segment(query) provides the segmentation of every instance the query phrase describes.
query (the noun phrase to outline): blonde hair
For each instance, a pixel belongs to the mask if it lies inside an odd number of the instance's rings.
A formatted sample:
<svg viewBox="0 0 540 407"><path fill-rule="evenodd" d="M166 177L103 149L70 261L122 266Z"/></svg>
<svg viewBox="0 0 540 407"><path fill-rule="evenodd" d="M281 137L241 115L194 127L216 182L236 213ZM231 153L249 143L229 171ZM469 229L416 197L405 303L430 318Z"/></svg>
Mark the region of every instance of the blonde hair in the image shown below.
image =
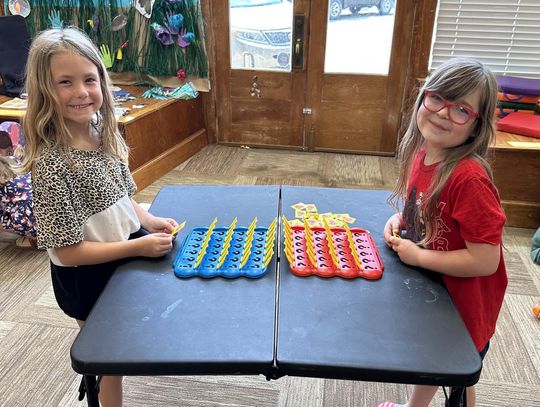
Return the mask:
<svg viewBox="0 0 540 407"><path fill-rule="evenodd" d="M114 112L113 97L111 91L111 81L98 51L90 39L85 33L74 27L69 27L62 29L51 29L42 32L35 37L30 48L26 70L26 77L25 90L28 94L28 107L22 121L27 143L25 162L21 166L22 171L31 171L35 162L42 153L44 148L51 149L57 149L67 158L68 162L72 162L68 147L71 139L71 135L61 114L52 76L50 64L53 55L66 52L77 54L87 59L95 65L98 71L103 101L95 120L91 125L101 132L102 146L104 152L125 161L128 155L128 148L123 138L119 132Z"/></svg>
<svg viewBox="0 0 540 407"><path fill-rule="evenodd" d="M494 120L498 88L496 80L491 71L483 64L473 59L465 58L456 58L447 61L437 68L427 79L424 85L420 90L413 107L408 127L398 147L397 156L399 171L398 180L388 200L391 205L398 210L403 207L406 197L408 177L415 155L423 145L423 137L419 130L417 122L417 114L424 97L424 90L431 90L450 100L457 100L479 89L480 93L479 114L471 134L467 140L460 145L447 150L445 158L438 166L434 177L426 195L422 208L422 214L426 230L425 237L417 244L426 245L434 241L438 232L435 220L438 199L445 185L458 163L463 159L469 157L475 159L482 165L489 177L493 179L492 171L486 159L487 152L495 137Z"/></svg>

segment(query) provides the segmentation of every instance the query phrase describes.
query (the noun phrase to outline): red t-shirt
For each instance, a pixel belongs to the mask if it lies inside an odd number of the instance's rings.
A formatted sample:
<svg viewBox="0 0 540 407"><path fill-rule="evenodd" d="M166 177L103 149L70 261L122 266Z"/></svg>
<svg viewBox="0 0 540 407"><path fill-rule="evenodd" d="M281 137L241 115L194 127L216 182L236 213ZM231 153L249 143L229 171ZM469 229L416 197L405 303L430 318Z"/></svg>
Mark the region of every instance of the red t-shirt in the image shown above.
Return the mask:
<svg viewBox="0 0 540 407"><path fill-rule="evenodd" d="M430 249L447 251L467 248L464 241L497 245L502 243L502 232L506 218L501 207L498 192L480 163L473 159L463 159L456 167L443 189L438 201L439 214L436 218L439 232ZM495 331L496 322L502 303L507 284L506 269L501 249L500 261L496 272L488 276L476 277L456 277L443 275L444 282L478 350L482 350ZM419 208L422 204L438 164L424 165L425 149L416 154L408 182L407 195L403 216L407 229L407 236L417 243L424 235L425 231Z"/></svg>

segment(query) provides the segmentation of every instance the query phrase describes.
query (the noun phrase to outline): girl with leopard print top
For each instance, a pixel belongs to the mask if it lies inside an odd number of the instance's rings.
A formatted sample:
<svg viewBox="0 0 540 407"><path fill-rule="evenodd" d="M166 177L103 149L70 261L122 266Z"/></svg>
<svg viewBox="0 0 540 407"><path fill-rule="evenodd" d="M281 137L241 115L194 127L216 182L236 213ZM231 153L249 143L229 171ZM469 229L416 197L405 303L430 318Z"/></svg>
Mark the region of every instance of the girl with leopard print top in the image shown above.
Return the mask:
<svg viewBox="0 0 540 407"><path fill-rule="evenodd" d="M26 77L26 90L28 94L28 107L23 122L28 148L22 171L32 171L35 215L38 234L38 247L47 249L51 262L51 271L54 293L60 308L82 326L93 306L121 259L135 256L158 257L167 254L172 248L172 231L176 225L175 220L156 217L145 211L131 197L137 190L127 165L128 148L118 130L108 74L98 51L86 34L75 28L45 30L33 40L28 59ZM100 401L104 407L122 405L122 377L103 377L100 387Z"/></svg>

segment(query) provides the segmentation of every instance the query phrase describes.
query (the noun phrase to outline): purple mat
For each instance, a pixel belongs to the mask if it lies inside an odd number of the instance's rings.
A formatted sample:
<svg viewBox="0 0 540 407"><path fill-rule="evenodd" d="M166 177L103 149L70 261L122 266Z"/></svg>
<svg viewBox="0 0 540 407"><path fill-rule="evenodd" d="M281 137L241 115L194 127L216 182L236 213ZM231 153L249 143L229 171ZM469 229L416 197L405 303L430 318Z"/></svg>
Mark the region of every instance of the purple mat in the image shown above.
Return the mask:
<svg viewBox="0 0 540 407"><path fill-rule="evenodd" d="M533 96L540 95L540 79L534 79L518 77L510 76L497 76L496 78L500 90L504 92L509 93L521 95L531 95Z"/></svg>

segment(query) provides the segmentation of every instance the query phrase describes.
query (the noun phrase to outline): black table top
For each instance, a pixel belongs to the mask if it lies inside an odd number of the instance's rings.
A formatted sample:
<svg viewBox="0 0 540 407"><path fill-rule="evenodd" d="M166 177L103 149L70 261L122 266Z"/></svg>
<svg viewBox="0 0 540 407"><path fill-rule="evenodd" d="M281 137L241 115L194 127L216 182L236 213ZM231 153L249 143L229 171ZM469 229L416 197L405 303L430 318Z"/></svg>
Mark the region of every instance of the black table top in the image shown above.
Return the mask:
<svg viewBox="0 0 540 407"><path fill-rule="evenodd" d="M187 219L187 225L179 234L172 253L161 259L135 259L121 266L113 276L71 348L72 365L75 371L85 374L158 375L216 374L262 374L275 378L286 375L456 386L474 384L480 376L481 362L472 342L444 287L436 274L405 266L383 242L382 229L392 210L385 201L389 191L348 190L323 188L287 187L281 187L171 186L160 191L151 208L155 215L175 218L179 222ZM207 227L216 216L219 226L227 226L237 216L239 226L248 226L255 216L261 226L267 226L281 212L291 220L295 216L290 206L298 202L315 203L320 212L349 213L357 219L354 225L371 231L386 267L380 280L304 277L292 275L282 249L282 230L278 230L281 244L279 265L275 258L269 264L267 274L259 279L190 278L181 280L174 276L172 263L182 241L193 227ZM279 308L276 331L276 287ZM274 348L277 333L277 353Z"/></svg>
<svg viewBox="0 0 540 407"><path fill-rule="evenodd" d="M282 186L282 213L289 219L295 219L291 205L299 202L316 204L318 212L348 213L357 220L353 226L369 230L376 243L385 267L381 280L370 281L360 278L348 280L334 277L327 279L315 276L299 277L292 274L281 247L277 357L277 365L282 374L301 376L352 379L401 383L453 385L471 385L477 382L481 371L481 361L461 319L436 273L420 270L404 265L393 251L385 245L382 233L385 222L394 211L386 202L389 191L331 189Z"/></svg>
<svg viewBox="0 0 540 407"><path fill-rule="evenodd" d="M86 374L160 375L173 374L266 374L273 366L276 271L276 259L272 260L265 275L257 279L238 278L229 280L222 278L204 279L197 277L182 280L174 276L172 264L181 243L193 227L207 227L216 216L219 226L228 226L234 218L238 217L238 225L248 226L256 216L260 226L268 226L278 214L279 187L170 186L160 190L150 210L157 216L171 217L180 222L187 220L186 227L179 233L172 252L162 259L137 259L122 266L115 272L71 348L72 365L75 371Z"/></svg>

